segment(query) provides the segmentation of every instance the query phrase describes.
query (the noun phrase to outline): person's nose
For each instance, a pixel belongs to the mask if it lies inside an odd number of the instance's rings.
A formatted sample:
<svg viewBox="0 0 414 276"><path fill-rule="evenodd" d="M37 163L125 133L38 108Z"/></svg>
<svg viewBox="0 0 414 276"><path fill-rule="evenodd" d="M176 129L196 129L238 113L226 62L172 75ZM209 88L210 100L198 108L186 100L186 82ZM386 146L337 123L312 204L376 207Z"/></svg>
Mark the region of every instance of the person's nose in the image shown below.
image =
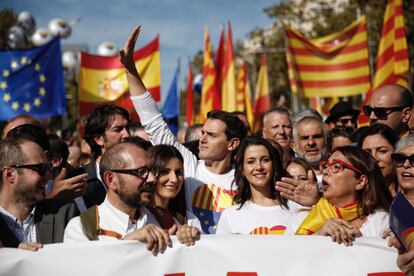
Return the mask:
<svg viewBox="0 0 414 276"><path fill-rule="evenodd" d="M370 113L369 118L371 120L378 120L378 119L375 114L375 112L371 111L371 115Z"/></svg>
<svg viewBox="0 0 414 276"><path fill-rule="evenodd" d="M153 172L149 172L148 177L147 175L146 183L149 185L154 185L156 181L156 178Z"/></svg>
<svg viewBox="0 0 414 276"><path fill-rule="evenodd" d="M177 183L178 179L178 178L175 172L173 171L171 171L169 175L169 181L173 183Z"/></svg>

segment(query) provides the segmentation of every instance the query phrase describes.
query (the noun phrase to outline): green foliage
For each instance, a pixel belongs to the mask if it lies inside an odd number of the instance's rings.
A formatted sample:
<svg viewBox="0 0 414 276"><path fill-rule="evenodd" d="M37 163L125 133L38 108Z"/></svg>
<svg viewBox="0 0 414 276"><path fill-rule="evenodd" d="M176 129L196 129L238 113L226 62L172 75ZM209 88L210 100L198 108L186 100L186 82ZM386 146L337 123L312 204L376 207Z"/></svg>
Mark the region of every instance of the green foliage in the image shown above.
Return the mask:
<svg viewBox="0 0 414 276"><path fill-rule="evenodd" d="M17 23L17 17L13 10L14 9L5 8L1 10L0 11L0 50L6 49L7 47L7 33L10 28L11 27Z"/></svg>

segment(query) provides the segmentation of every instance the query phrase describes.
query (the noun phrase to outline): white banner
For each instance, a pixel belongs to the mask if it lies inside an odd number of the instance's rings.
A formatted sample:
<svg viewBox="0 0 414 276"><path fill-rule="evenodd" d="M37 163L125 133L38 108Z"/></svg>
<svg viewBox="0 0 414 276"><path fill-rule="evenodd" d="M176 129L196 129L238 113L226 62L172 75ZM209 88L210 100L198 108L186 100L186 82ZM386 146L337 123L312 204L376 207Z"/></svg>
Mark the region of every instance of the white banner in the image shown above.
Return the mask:
<svg viewBox="0 0 414 276"><path fill-rule="evenodd" d="M367 275L374 273L397 272L396 260L397 252L386 245L386 241L375 238L359 238L350 248L334 243L328 237L314 236L290 236L256 235L247 236L237 235L204 235L193 247L185 247L174 240L172 248L168 248L164 254L160 254L156 257L146 250L145 245L135 241L89 242L74 244L60 244L48 245L36 252L7 248L0 249L0 275L15 276L23 275L40 276L55 275L59 276L102 275L120 276L129 275L162 276L166 275L183 276L199 276L207 275L230 276L255 275L259 276L280 275L286 276L291 275L347 275Z"/></svg>

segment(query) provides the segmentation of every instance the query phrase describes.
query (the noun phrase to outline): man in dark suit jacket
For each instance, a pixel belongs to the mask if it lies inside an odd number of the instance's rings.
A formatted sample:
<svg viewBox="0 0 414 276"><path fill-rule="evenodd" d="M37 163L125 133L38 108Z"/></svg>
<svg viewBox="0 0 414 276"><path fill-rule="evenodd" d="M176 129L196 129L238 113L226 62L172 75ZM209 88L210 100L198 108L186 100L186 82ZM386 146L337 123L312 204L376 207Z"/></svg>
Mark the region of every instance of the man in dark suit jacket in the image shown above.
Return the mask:
<svg viewBox="0 0 414 276"><path fill-rule="evenodd" d="M83 197L87 208L89 208L94 205L99 205L104 201L106 194L106 187L99 174L99 164L102 154L112 146L126 139L129 135L129 128L130 116L127 110L118 106L110 104L103 104L96 107L87 119L84 130L84 138L90 147L93 155L93 159L85 168L89 176L88 177L86 191Z"/></svg>
<svg viewBox="0 0 414 276"><path fill-rule="evenodd" d="M78 211L75 204L66 205L62 207L54 201L50 200L45 201L45 187L47 182L51 177L50 165L48 164L44 150L35 142L22 138L18 139L7 139L0 142L0 167L1 171L0 184L0 241L4 246L17 247L21 244L27 243L32 244L62 242L65 227L69 220L77 215Z"/></svg>

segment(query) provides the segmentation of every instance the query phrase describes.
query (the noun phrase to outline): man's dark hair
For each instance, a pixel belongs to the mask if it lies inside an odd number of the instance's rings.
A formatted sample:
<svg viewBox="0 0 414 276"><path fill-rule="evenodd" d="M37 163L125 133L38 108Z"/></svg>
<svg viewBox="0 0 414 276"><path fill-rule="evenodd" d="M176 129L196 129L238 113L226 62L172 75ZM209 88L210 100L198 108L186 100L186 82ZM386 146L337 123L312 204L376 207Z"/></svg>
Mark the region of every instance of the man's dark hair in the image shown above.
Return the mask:
<svg viewBox="0 0 414 276"><path fill-rule="evenodd" d="M184 141L186 143L196 140L198 140L198 138L196 137L194 137L194 132L195 134L197 129L200 129L204 126L201 124L195 124L188 127L187 128L185 132L185 136Z"/></svg>
<svg viewBox="0 0 414 276"><path fill-rule="evenodd" d="M100 145L95 142L95 138L96 138L104 134L107 129L110 125L113 119L114 115L118 114L122 116L127 120L130 121L130 117L129 112L125 109L119 106L111 104L103 104L97 106L92 112L87 119L85 124L84 133L83 137L90 147L93 154L95 158L102 154L102 150Z"/></svg>
<svg viewBox="0 0 414 276"><path fill-rule="evenodd" d="M220 120L225 123L226 127L225 133L227 137L227 140L230 140L234 138L238 138L241 143L247 135L247 129L243 122L237 117L237 116L225 111L218 110L214 110L207 113L207 118L209 119L213 119Z"/></svg>
<svg viewBox="0 0 414 276"><path fill-rule="evenodd" d="M150 148L152 147L152 143L138 136L130 136L126 138L125 138L124 142L127 142L132 143L145 150L146 151Z"/></svg>
<svg viewBox="0 0 414 276"><path fill-rule="evenodd" d="M62 163L64 163L67 161L69 154L68 146L65 141L55 134L50 134L48 135L49 143L50 147L49 148L48 157L49 161L56 159L62 158Z"/></svg>
<svg viewBox="0 0 414 276"><path fill-rule="evenodd" d="M9 131L6 137L6 139L16 140L21 138L29 140L34 142L38 144L45 151L49 151L49 147L50 147L48 138L46 132L41 126L32 124L24 124L16 127Z"/></svg>

